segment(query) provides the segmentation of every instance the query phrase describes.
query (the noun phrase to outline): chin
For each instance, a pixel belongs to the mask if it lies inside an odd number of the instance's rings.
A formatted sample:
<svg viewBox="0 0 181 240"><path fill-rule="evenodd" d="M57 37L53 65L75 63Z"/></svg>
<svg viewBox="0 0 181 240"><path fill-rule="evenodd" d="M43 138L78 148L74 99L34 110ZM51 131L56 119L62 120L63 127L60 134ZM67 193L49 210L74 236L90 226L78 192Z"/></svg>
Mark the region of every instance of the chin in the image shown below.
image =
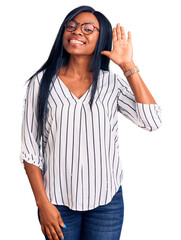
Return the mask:
<svg viewBox="0 0 181 240"><path fill-rule="evenodd" d="M81 51L75 50L76 51L72 50L73 51L68 50L68 51L65 49L70 55L74 55L87 56L92 54L90 53L86 53L85 51Z"/></svg>

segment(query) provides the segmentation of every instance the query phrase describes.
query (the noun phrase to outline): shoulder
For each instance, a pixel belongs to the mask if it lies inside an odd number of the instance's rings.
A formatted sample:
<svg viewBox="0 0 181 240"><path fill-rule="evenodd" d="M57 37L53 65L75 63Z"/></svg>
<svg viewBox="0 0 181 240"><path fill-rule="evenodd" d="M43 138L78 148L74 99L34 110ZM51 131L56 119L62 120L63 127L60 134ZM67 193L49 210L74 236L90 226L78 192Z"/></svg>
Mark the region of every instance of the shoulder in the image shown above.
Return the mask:
<svg viewBox="0 0 181 240"><path fill-rule="evenodd" d="M106 75L113 81L114 79L117 83L117 81L121 82L122 81L126 81L120 76L122 75L118 74L112 70L102 70L101 68L100 73L101 74Z"/></svg>
<svg viewBox="0 0 181 240"><path fill-rule="evenodd" d="M34 81L38 84L40 85L41 81L42 78L45 71L46 70L43 70L39 72L34 75L32 79Z"/></svg>
<svg viewBox="0 0 181 240"><path fill-rule="evenodd" d="M125 77L120 74L122 73L117 73L112 70L102 70L104 74L108 75L107 76L110 80L110 81L114 82L114 83L117 87L118 91L125 89L129 89L130 87L128 82L126 78L125 80Z"/></svg>
<svg viewBox="0 0 181 240"><path fill-rule="evenodd" d="M35 74L29 79L28 84L28 88L31 88L35 86L38 87L40 85L41 81L42 78L45 70L43 70Z"/></svg>
<svg viewBox="0 0 181 240"><path fill-rule="evenodd" d="M115 73L111 70L106 70L100 69L100 75L102 75L102 77L109 77L111 79L115 79L117 77Z"/></svg>
<svg viewBox="0 0 181 240"><path fill-rule="evenodd" d="M113 78L117 80L123 80L120 75L116 73L112 70L106 70L100 69L100 76L102 74L106 75L105 74L109 76L111 78Z"/></svg>
<svg viewBox="0 0 181 240"><path fill-rule="evenodd" d="M31 77L30 78L28 81L26 89L26 94L38 94L39 89L41 80L44 72L44 71L45 70L41 71L40 72L35 74Z"/></svg>

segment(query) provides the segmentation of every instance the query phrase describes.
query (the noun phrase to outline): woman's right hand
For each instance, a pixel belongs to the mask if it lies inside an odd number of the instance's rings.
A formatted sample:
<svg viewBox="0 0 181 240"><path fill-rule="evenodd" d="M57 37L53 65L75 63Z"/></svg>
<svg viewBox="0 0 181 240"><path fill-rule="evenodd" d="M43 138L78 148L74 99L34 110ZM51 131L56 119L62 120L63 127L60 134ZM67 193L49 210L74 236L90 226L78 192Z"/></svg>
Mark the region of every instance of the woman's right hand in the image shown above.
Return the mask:
<svg viewBox="0 0 181 240"><path fill-rule="evenodd" d="M37 208L39 208L39 212L40 218L41 229L44 235L46 234L49 239L50 240L59 240L59 238L60 236L60 239L64 239L64 236L61 229L62 226L64 229L64 223L61 217L61 215L57 208L50 202L47 203L42 205ZM61 228L60 226L61 225Z"/></svg>

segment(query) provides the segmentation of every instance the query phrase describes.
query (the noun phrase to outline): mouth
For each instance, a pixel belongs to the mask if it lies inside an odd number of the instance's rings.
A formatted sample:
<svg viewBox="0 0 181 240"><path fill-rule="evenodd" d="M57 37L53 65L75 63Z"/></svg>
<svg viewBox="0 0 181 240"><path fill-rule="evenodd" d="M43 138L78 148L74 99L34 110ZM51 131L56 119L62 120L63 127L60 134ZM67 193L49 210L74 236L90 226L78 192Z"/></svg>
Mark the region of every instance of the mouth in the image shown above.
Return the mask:
<svg viewBox="0 0 181 240"><path fill-rule="evenodd" d="M69 44L72 45L83 45L87 43L77 40L73 39L68 39Z"/></svg>

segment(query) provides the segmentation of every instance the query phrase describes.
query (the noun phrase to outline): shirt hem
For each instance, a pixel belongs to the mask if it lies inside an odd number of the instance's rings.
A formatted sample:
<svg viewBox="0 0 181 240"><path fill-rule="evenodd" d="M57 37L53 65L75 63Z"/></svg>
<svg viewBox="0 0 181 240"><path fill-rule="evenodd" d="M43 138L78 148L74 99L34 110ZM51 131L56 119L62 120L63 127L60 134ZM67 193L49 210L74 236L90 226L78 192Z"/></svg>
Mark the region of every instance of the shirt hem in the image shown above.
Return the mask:
<svg viewBox="0 0 181 240"><path fill-rule="evenodd" d="M92 206L88 208L90 209L84 209L86 208L82 209L78 204L77 208L73 207L71 207L67 204L64 203L64 205L62 202L58 202L58 204L56 202L52 201L50 202L54 205L61 205L68 207L70 210L79 211L87 211L92 210L100 206L106 205L111 202L114 196L117 192L119 189L121 185L122 187L122 182L119 184L118 185L115 192L111 196L106 202L107 203L101 203L98 205Z"/></svg>

